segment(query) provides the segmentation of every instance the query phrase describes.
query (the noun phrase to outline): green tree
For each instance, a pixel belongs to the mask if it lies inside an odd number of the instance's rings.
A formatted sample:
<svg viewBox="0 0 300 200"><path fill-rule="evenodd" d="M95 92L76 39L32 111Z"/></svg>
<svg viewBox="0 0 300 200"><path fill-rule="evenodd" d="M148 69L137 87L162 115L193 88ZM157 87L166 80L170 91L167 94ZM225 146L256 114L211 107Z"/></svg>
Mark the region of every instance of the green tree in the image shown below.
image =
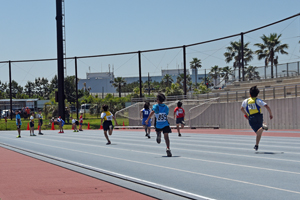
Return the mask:
<svg viewBox="0 0 300 200"><path fill-rule="evenodd" d="M127 84L126 83L125 79L121 77L116 77L118 78L114 78L114 83L112 85L116 88L117 88L118 93L119 91L119 97L121 97L121 87L122 87Z"/></svg>
<svg viewBox="0 0 300 200"><path fill-rule="evenodd" d="M181 89L179 84L177 83L173 83L172 82L171 87L167 87L166 90L166 96L172 96L183 95L184 93L182 89Z"/></svg>
<svg viewBox="0 0 300 200"><path fill-rule="evenodd" d="M221 68L220 68L216 65L212 67L211 66L211 71L209 72L209 76L213 78L214 80L214 85L216 85L216 81L219 76L220 76Z"/></svg>
<svg viewBox="0 0 300 200"><path fill-rule="evenodd" d="M256 71L257 67L249 66L250 67L246 67L245 70L245 76L248 80L259 79L260 79L259 73L260 72Z"/></svg>
<svg viewBox="0 0 300 200"><path fill-rule="evenodd" d="M235 71L238 67L238 74L239 80L241 79L241 75L242 51L242 46L241 41L236 41L234 42L230 42L230 46L226 47L227 52L224 53L226 63L231 63L229 62L233 61L233 67ZM253 51L247 46L251 43L247 42L249 43L244 43L243 49L244 55L244 66L247 66L248 62L250 62L253 58Z"/></svg>
<svg viewBox="0 0 300 200"><path fill-rule="evenodd" d="M254 52L258 55L258 60L260 60L264 59L265 61L265 66L267 67L270 62L271 64L271 78L274 78L273 66L275 62L277 67L278 59L278 55L276 58L276 54L287 54L289 53L284 50L287 49L288 49L288 44L282 44L280 40L281 34L277 35L277 33L272 33L268 36L264 35L261 38L263 42L264 43L259 43L253 44L259 48L259 49Z"/></svg>
<svg viewBox="0 0 300 200"><path fill-rule="evenodd" d="M17 94L20 93L20 95L23 91L23 87L22 87L19 85L18 84L16 81L12 80L11 85L13 86L11 87L12 93L12 97L15 98L16 98ZM8 84L8 89L7 87L6 91L8 97L10 93L10 84Z"/></svg>
<svg viewBox="0 0 300 200"><path fill-rule="evenodd" d="M227 83L229 79L229 75L233 74L232 73L232 69L228 66L221 68L221 75L220 73L221 77L225 79L225 83Z"/></svg>
<svg viewBox="0 0 300 200"><path fill-rule="evenodd" d="M184 81L184 74L180 74L177 76L176 83L177 83L179 84L181 89L183 89ZM190 75L188 73L186 76L186 81L187 85L189 88L190 89L192 83L192 79Z"/></svg>
<svg viewBox="0 0 300 200"><path fill-rule="evenodd" d="M54 91L56 90L54 89L58 89L58 79L57 75L55 75L50 82L49 88L49 92L52 93Z"/></svg>
<svg viewBox="0 0 300 200"><path fill-rule="evenodd" d="M195 85L197 85L197 77L198 71L197 73L198 68L201 68L202 67L201 63L201 59L196 58L192 58L194 59L190 62L190 68L195 70Z"/></svg>
<svg viewBox="0 0 300 200"><path fill-rule="evenodd" d="M33 96L35 88L35 83L30 81L28 81L25 86L24 93L25 91L25 94L29 96L30 99L32 96Z"/></svg>
<svg viewBox="0 0 300 200"><path fill-rule="evenodd" d="M35 93L43 99L49 99L50 92L49 87L48 79L43 77L44 78L39 78L41 77L37 78L36 78L34 83L35 87Z"/></svg>
<svg viewBox="0 0 300 200"><path fill-rule="evenodd" d="M172 75L167 74L162 78L162 82L163 86L168 87L170 87L173 81L172 77L170 76Z"/></svg>

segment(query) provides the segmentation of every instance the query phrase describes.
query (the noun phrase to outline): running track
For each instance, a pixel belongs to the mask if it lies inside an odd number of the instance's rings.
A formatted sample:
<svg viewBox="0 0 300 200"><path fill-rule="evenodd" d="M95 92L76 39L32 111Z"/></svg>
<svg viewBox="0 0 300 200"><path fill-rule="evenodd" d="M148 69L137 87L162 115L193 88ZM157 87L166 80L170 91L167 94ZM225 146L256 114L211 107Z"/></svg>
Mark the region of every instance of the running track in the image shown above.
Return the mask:
<svg viewBox="0 0 300 200"><path fill-rule="evenodd" d="M115 130L111 139L113 145L107 146L102 131L92 130L76 133L67 130L64 134L59 134L55 131L45 131L45 136L30 137L28 131L22 131L22 138L18 139L15 131L0 132L0 151L0 199L20 199L18 195L22 195L22 199L98 199L143 199L151 199L150 196L161 199L182 199L186 198L197 199L283 199L300 199L300 189L299 185L300 171L300 130L273 130L264 132L259 150L256 154L252 149L255 140L254 133L249 130L199 129L193 130L185 129L180 139L175 132L170 135L173 158L166 157L164 139L161 144L156 144L153 132L151 140L146 138L141 130ZM17 155L14 151L22 153ZM102 183L99 179L107 181ZM101 188L100 193L96 188Z"/></svg>

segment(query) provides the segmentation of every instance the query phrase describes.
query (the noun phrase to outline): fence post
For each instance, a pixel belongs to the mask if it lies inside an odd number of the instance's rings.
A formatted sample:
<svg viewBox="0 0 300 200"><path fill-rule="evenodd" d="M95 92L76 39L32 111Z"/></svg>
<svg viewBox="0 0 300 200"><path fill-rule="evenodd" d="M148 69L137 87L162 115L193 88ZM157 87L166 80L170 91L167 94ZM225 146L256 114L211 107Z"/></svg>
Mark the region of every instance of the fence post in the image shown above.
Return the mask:
<svg viewBox="0 0 300 200"><path fill-rule="evenodd" d="M238 101L238 91L236 91L236 101Z"/></svg>
<svg viewBox="0 0 300 200"><path fill-rule="evenodd" d="M289 77L289 71L288 62L286 65L287 77Z"/></svg>
<svg viewBox="0 0 300 200"><path fill-rule="evenodd" d="M141 70L141 53L142 52L138 51L138 55L139 69L139 80L140 84L139 82L140 92L140 98L142 98L142 85Z"/></svg>
<svg viewBox="0 0 300 200"><path fill-rule="evenodd" d="M78 106L78 82L77 67L77 57L73 58L75 59L75 77L76 91L76 107L77 119L79 119L78 108L79 104Z"/></svg>
<svg viewBox="0 0 300 200"><path fill-rule="evenodd" d="M229 102L229 98L228 100L229 95L227 91L227 103Z"/></svg>
<svg viewBox="0 0 300 200"><path fill-rule="evenodd" d="M12 121L12 90L11 75L11 62L9 59L9 83L10 97L10 117Z"/></svg>
<svg viewBox="0 0 300 200"><path fill-rule="evenodd" d="M297 64L297 74L299 77L299 61Z"/></svg>
<svg viewBox="0 0 300 200"><path fill-rule="evenodd" d="M297 85L295 85L295 97L297 97Z"/></svg>
<svg viewBox="0 0 300 200"><path fill-rule="evenodd" d="M286 98L286 86L284 86L284 98Z"/></svg>
<svg viewBox="0 0 300 200"><path fill-rule="evenodd" d="M273 99L275 99L275 87L273 87Z"/></svg>
<svg viewBox="0 0 300 200"><path fill-rule="evenodd" d="M263 88L263 98L265 101L265 88Z"/></svg>
<svg viewBox="0 0 300 200"><path fill-rule="evenodd" d="M184 91L184 95L187 95L186 79L186 47L184 44L183 49L183 59L184 73L184 80L183 85Z"/></svg>
<svg viewBox="0 0 300 200"><path fill-rule="evenodd" d="M266 74L266 66L264 66L264 73L265 79L267 79Z"/></svg>

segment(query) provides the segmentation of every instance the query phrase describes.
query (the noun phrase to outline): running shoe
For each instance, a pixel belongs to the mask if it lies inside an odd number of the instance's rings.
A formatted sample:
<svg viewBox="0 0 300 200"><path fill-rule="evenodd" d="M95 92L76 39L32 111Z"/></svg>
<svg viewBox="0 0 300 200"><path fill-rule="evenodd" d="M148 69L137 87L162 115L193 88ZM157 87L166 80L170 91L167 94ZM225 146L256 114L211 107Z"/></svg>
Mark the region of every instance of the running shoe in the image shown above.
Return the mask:
<svg viewBox="0 0 300 200"><path fill-rule="evenodd" d="M42 133L37 133L40 135L45 135Z"/></svg>
<svg viewBox="0 0 300 200"><path fill-rule="evenodd" d="M36 136L34 133L32 136Z"/></svg>
<svg viewBox="0 0 300 200"><path fill-rule="evenodd" d="M181 134L179 132L178 136L181 137Z"/></svg>
<svg viewBox="0 0 300 200"><path fill-rule="evenodd" d="M110 145L111 143L112 142L107 142L106 145Z"/></svg>
<svg viewBox="0 0 300 200"><path fill-rule="evenodd" d="M185 125L186 124L185 121L182 121L182 124Z"/></svg>
<svg viewBox="0 0 300 200"><path fill-rule="evenodd" d="M152 138L150 136L150 134L147 134L148 139Z"/></svg>
<svg viewBox="0 0 300 200"><path fill-rule="evenodd" d="M263 124L262 128L267 131L268 130L268 126L265 124Z"/></svg>
<svg viewBox="0 0 300 200"><path fill-rule="evenodd" d="M157 136L156 140L159 145L161 141L161 132L157 132Z"/></svg>
<svg viewBox="0 0 300 200"><path fill-rule="evenodd" d="M75 129L73 132L77 132Z"/></svg>
<svg viewBox="0 0 300 200"><path fill-rule="evenodd" d="M254 148L255 151L259 150L258 149L258 145L255 145Z"/></svg>
<svg viewBox="0 0 300 200"><path fill-rule="evenodd" d="M19 135L15 138L21 138L21 136Z"/></svg>
<svg viewBox="0 0 300 200"><path fill-rule="evenodd" d="M167 148L166 151L168 157L172 157L171 150Z"/></svg>

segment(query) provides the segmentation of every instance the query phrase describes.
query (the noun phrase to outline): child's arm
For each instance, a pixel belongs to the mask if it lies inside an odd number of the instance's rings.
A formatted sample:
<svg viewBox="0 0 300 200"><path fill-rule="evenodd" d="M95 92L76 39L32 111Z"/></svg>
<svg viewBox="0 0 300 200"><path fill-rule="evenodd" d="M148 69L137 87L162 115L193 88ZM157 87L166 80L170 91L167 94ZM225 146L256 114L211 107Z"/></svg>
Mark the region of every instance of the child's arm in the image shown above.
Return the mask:
<svg viewBox="0 0 300 200"><path fill-rule="evenodd" d="M142 119L142 109L140 112L140 119Z"/></svg>
<svg viewBox="0 0 300 200"><path fill-rule="evenodd" d="M115 125L118 126L118 124L116 120L115 116L113 116L114 122L115 120Z"/></svg>
<svg viewBox="0 0 300 200"><path fill-rule="evenodd" d="M154 111L151 111L151 112L148 117L146 121L145 120L145 124L148 124L149 119L154 115Z"/></svg>
<svg viewBox="0 0 300 200"><path fill-rule="evenodd" d="M250 119L248 117L248 115L245 110L244 107L241 107L241 111L242 111L246 119Z"/></svg>
<svg viewBox="0 0 300 200"><path fill-rule="evenodd" d="M102 125L103 119L102 117L101 120L100 124Z"/></svg>
<svg viewBox="0 0 300 200"><path fill-rule="evenodd" d="M270 115L270 119L274 118L273 117L270 107L267 105L265 105L265 107L268 111Z"/></svg>

